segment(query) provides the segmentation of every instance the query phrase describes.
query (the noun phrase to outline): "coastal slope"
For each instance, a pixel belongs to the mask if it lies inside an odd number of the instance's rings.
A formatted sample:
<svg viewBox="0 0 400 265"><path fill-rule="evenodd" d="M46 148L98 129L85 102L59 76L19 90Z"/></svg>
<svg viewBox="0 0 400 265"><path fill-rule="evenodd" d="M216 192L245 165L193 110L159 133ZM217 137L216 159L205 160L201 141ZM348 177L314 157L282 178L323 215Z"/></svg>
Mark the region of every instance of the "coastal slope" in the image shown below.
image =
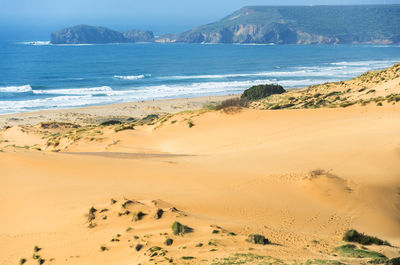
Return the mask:
<svg viewBox="0 0 400 265"><path fill-rule="evenodd" d="M192 29L179 35L176 42L201 43L261 43L284 44L390 44L400 43L400 32L397 26L400 22L400 5L375 5L345 6L324 6L251 6L245 7L218 21Z"/></svg>

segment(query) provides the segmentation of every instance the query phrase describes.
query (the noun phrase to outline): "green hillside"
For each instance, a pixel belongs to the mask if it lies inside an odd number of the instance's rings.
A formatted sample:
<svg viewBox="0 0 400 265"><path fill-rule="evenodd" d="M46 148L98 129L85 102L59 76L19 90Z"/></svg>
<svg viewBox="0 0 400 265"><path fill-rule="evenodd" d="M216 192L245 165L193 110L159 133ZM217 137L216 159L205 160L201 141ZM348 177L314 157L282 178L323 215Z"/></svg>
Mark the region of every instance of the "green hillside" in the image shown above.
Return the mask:
<svg viewBox="0 0 400 265"><path fill-rule="evenodd" d="M202 26L181 34L177 41L190 42L267 42L286 43L290 42L299 43L380 43L390 44L400 43L400 5L361 5L357 6L253 6L245 7L216 22ZM293 40L292 34L296 34L297 38ZM288 33L291 38L284 38Z"/></svg>

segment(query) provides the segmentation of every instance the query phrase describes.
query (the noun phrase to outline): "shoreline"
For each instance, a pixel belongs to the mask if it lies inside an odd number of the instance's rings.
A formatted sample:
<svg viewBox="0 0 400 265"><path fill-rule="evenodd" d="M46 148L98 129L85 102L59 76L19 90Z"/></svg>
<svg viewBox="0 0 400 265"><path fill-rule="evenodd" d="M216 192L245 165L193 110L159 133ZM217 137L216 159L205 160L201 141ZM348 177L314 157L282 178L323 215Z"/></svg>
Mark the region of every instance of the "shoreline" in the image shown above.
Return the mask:
<svg viewBox="0 0 400 265"><path fill-rule="evenodd" d="M92 122L97 119L125 117L133 117L138 118L153 114L173 114L184 111L200 109L209 104L215 104L229 98L237 97L241 94L229 94L231 95L213 96L207 96L187 98L162 99L156 100L121 103L91 106L75 108L59 109L39 110L35 111L10 114L0 114L0 129L7 126L30 125L34 125L41 122L50 121L69 122L81 124L87 124Z"/></svg>

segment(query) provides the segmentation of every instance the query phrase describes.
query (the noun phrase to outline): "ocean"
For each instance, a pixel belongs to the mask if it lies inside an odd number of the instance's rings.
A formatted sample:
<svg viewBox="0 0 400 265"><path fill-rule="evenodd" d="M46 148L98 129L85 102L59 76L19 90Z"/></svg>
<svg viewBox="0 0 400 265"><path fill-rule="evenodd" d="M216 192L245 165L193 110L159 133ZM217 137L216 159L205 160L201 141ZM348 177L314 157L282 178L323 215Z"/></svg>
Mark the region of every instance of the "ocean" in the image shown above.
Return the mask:
<svg viewBox="0 0 400 265"><path fill-rule="evenodd" d="M279 84L288 90L320 83L351 79L366 71L385 68L400 61L400 46L370 45L270 45L198 44L161 44L153 43L86 45L51 45L45 41L15 42L0 43L0 114L5 114L47 109L68 108L134 101L213 95L223 95L239 93L253 85L269 83Z"/></svg>

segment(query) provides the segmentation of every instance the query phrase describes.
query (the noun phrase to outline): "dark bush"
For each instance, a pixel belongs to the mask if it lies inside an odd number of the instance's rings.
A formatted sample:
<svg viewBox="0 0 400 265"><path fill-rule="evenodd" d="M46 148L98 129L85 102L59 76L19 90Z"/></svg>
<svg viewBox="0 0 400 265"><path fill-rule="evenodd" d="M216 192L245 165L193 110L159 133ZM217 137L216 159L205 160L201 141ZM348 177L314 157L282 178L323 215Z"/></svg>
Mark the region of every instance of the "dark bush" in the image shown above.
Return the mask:
<svg viewBox="0 0 400 265"><path fill-rule="evenodd" d="M138 221L142 220L142 219L146 214L141 211L137 212L135 212L133 213L133 217L132 221Z"/></svg>
<svg viewBox="0 0 400 265"><path fill-rule="evenodd" d="M269 240L262 235L256 234L250 234L248 238L248 241L254 244L260 244L265 245L269 243Z"/></svg>
<svg viewBox="0 0 400 265"><path fill-rule="evenodd" d="M173 244L173 240L169 238L165 240L167 241L164 242L165 245L169 246Z"/></svg>
<svg viewBox="0 0 400 265"><path fill-rule="evenodd" d="M216 110L219 110L231 107L247 107L249 102L248 101L248 100L249 99L241 97L243 98L230 98L223 101L218 105L216 106Z"/></svg>
<svg viewBox="0 0 400 265"><path fill-rule="evenodd" d="M390 265L400 265L400 257L395 257L397 258L393 258L387 261L387 264Z"/></svg>
<svg viewBox="0 0 400 265"><path fill-rule="evenodd" d="M346 231L343 237L343 240L347 242L354 242L359 243L363 245L369 245L373 244L380 245L386 245L390 246L390 243L386 241L384 241L376 237L366 235L357 231L353 229Z"/></svg>
<svg viewBox="0 0 400 265"><path fill-rule="evenodd" d="M135 246L135 250L138 251L140 251L143 247L143 245L142 244L138 244Z"/></svg>
<svg viewBox="0 0 400 265"><path fill-rule="evenodd" d="M40 247L36 246L34 246L34 252L38 252L42 249Z"/></svg>
<svg viewBox="0 0 400 265"><path fill-rule="evenodd" d="M105 121L100 124L100 126L106 126L115 125L122 124L122 122L118 120L107 120L109 121Z"/></svg>
<svg viewBox="0 0 400 265"><path fill-rule="evenodd" d="M107 250L107 247L103 245L101 246L100 247L100 251L104 252L105 251Z"/></svg>
<svg viewBox="0 0 400 265"><path fill-rule="evenodd" d="M95 219L95 212L98 212L96 211L98 210L93 207L92 206L89 210L88 217L88 222L90 222Z"/></svg>
<svg viewBox="0 0 400 265"><path fill-rule="evenodd" d="M162 216L164 212L162 209L158 209L155 215L155 219L160 219Z"/></svg>
<svg viewBox="0 0 400 265"><path fill-rule="evenodd" d="M193 122L189 120L187 123L189 128L191 128L195 125L194 124Z"/></svg>
<svg viewBox="0 0 400 265"><path fill-rule="evenodd" d="M193 230L193 229L176 221L172 224L172 228L171 226L174 235L184 235L186 233L192 232Z"/></svg>
<svg viewBox="0 0 400 265"><path fill-rule="evenodd" d="M269 96L275 94L281 94L286 92L286 91L282 86L275 84L264 84L266 85L261 85L253 86L250 88L244 91L241 97L241 98L245 98L249 100L256 100L268 97Z"/></svg>

